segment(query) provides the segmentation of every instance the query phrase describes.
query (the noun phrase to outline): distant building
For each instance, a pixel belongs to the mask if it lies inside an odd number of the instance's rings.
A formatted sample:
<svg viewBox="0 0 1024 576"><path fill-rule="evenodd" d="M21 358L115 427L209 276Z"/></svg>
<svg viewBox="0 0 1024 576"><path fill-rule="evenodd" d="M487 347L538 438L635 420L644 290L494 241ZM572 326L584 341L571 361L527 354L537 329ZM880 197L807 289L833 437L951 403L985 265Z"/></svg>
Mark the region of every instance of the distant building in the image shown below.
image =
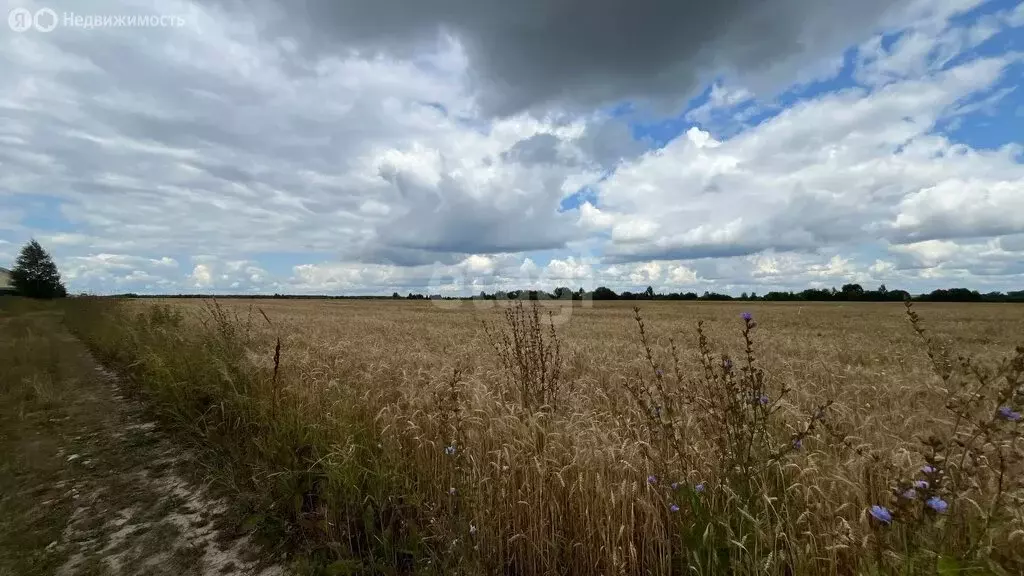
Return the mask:
<svg viewBox="0 0 1024 576"><path fill-rule="evenodd" d="M14 289L11 280L10 270L4 268L0 268L0 294L11 292L14 292Z"/></svg>

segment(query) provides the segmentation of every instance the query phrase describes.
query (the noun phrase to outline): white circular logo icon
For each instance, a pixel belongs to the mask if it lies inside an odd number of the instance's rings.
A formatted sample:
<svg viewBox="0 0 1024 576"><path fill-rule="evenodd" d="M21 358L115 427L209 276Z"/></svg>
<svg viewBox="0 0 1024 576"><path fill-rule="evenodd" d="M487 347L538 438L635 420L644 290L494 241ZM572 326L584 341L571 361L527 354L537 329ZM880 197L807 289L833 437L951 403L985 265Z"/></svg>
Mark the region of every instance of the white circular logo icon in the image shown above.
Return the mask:
<svg viewBox="0 0 1024 576"><path fill-rule="evenodd" d="M34 27L41 32L49 32L55 29L57 25L57 19L58 17L55 11L49 8L42 8L36 12L33 18Z"/></svg>
<svg viewBox="0 0 1024 576"><path fill-rule="evenodd" d="M38 9L34 14L27 8L19 7L10 10L8 17L8 23L10 28L16 32L24 32L34 27L37 30L41 32L49 32L55 29L58 24L58 15L53 9L47 8Z"/></svg>
<svg viewBox="0 0 1024 576"><path fill-rule="evenodd" d="M33 15L30 10L20 7L10 10L8 17L8 23L10 28L16 32L25 32L33 26L34 20Z"/></svg>

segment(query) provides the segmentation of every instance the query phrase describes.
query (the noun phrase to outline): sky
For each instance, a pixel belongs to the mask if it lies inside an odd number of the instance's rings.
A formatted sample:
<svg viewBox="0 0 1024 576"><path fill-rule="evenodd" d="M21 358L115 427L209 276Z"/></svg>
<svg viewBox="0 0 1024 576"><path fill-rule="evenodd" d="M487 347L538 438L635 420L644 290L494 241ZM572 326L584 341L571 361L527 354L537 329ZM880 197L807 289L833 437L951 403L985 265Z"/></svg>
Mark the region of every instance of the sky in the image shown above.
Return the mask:
<svg viewBox="0 0 1024 576"><path fill-rule="evenodd" d="M681 0L261 0L241 1L8 0L8 27L0 26L0 266L10 267L21 246L33 237L52 253L71 293L475 294L496 289L606 286L619 291L759 293L856 283L922 292L956 285L984 291L1024 290L1024 4L1016 0L730 0L722 3Z"/></svg>

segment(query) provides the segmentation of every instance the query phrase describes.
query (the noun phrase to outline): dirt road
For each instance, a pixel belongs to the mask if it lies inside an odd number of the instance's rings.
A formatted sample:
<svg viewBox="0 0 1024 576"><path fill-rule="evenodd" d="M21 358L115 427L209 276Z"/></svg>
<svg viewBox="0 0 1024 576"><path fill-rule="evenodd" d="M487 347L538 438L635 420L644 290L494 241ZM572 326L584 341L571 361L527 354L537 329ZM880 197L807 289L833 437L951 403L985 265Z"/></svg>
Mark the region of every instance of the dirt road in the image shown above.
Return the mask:
<svg viewBox="0 0 1024 576"><path fill-rule="evenodd" d="M204 575L247 574L267 576L287 573L268 551L251 543L238 527L244 524L234 511L197 481L203 476L196 462L146 415L143 407L123 394L117 378L100 367L81 344L60 323L60 314L50 311L12 313L0 307L0 575Z"/></svg>

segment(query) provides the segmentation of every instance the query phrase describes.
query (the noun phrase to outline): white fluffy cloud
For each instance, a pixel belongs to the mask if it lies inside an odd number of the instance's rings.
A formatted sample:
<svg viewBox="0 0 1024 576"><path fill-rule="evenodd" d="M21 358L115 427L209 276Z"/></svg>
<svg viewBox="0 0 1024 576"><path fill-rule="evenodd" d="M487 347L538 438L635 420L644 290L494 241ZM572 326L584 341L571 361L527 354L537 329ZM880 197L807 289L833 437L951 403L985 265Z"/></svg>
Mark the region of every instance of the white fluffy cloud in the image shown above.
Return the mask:
<svg viewBox="0 0 1024 576"><path fill-rule="evenodd" d="M492 82L508 63L485 63L468 27L450 27L441 35L417 36L415 50L317 44L300 35L276 34L264 6L245 12L227 5L176 0L155 7L119 0L100 0L87 7L94 14L174 14L183 17L184 27L66 29L0 35L0 259L12 259L17 245L34 235L55 253L73 291L382 293L416 291L472 293L500 288L609 287L625 289L748 291L861 282L924 289L944 282L1002 289L1020 284L1024 270L1024 175L1019 138L979 144L970 137L977 120L1007 113L1023 63L1007 32L1023 25L1021 8L976 0L874 2L872 22L860 22L852 50L783 57L764 71L696 56L680 45L680 55L646 55L667 71L676 56L715 72L705 96L679 115L658 119L599 98L624 91L621 76L604 89L589 84L576 101L555 74L515 72L533 83L512 94L501 117L490 116L495 94L480 93L482 73ZM799 28L847 13L832 5L815 11ZM665 99L653 68L642 74L648 97ZM86 12L80 2L47 2L59 12ZM785 77L794 87L780 94L763 89ZM581 76L621 65L596 62ZM777 39L759 39L775 51Z"/></svg>
<svg viewBox="0 0 1024 576"><path fill-rule="evenodd" d="M956 112L958 103L993 87L1017 59L1010 57L980 58L923 78L888 85L871 92L857 87L797 104L760 125L722 142L696 127L664 148L647 154L620 169L600 186L603 215L612 226L610 254L624 260L753 254L765 250L813 250L819 247L879 238L895 240L1005 234L1024 231L1020 208L1024 192L1024 172L1017 145L995 150L973 150L932 132L939 119Z"/></svg>
<svg viewBox="0 0 1024 576"><path fill-rule="evenodd" d="M13 169L0 173L0 189L12 204L24 197L43 193L59 201L59 212L51 215L76 229L61 240L100 250L210 252L229 258L239 251L315 252L354 260L427 263L476 252L558 248L579 235L574 217L557 212L560 201L602 170L589 150L596 140L591 131L610 121L594 116L567 120L520 115L492 123L479 118L465 86L466 62L458 42L443 39L412 60L337 54L309 62L290 41L264 42L252 24L212 8L172 2L159 9L188 14L184 28L132 30L65 30L4 36L0 106L6 112L2 136L19 147L4 148L0 160ZM117 13L126 4L109 2L89 5L96 12Z"/></svg>

